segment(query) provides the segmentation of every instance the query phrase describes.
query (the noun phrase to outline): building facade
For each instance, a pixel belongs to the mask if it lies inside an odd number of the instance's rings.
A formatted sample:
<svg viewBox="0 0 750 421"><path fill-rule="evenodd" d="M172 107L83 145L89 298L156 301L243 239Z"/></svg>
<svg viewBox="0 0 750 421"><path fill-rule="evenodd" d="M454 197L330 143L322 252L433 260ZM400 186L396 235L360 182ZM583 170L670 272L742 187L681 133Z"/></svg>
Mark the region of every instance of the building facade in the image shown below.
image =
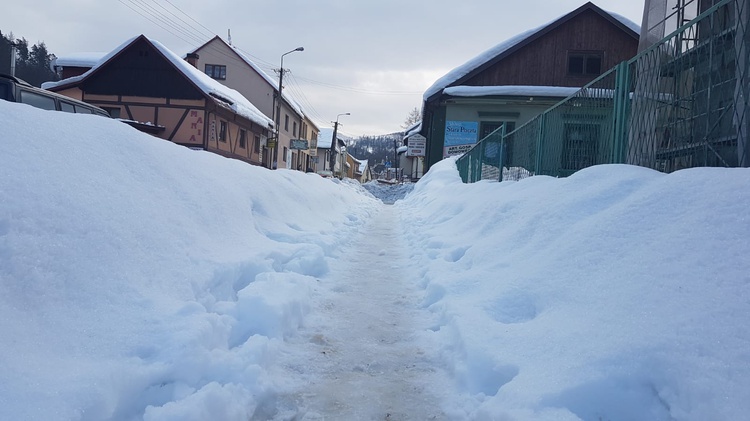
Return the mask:
<svg viewBox="0 0 750 421"><path fill-rule="evenodd" d="M255 105L266 117L274 119L279 129L279 138L277 142L273 136L260 140L264 166L270 167L305 170L314 168L309 150L294 149L291 141L296 139L311 140L315 137L317 129L305 115L300 105L286 93L282 94L279 116L276 115L276 101L278 97L278 82L266 73L245 53L217 36L187 55L187 59L197 68L217 81L239 92Z"/></svg>
<svg viewBox="0 0 750 421"><path fill-rule="evenodd" d="M120 119L157 137L188 147L205 150L261 166L261 158L257 148L262 137L267 137L274 124L239 93L223 86L196 69L159 43L141 35L132 39L106 56L95 66L81 75L57 82L45 84L45 88L98 106L108 111L112 117Z"/></svg>
<svg viewBox="0 0 750 421"><path fill-rule="evenodd" d="M510 132L576 91L614 65L635 55L638 47L638 26L624 18L608 13L590 2L547 24L514 37L496 46L455 69L440 79L424 93L423 118L420 134L426 138L425 171L432 165L446 157L461 154L472 148L478 141L496 130Z"/></svg>

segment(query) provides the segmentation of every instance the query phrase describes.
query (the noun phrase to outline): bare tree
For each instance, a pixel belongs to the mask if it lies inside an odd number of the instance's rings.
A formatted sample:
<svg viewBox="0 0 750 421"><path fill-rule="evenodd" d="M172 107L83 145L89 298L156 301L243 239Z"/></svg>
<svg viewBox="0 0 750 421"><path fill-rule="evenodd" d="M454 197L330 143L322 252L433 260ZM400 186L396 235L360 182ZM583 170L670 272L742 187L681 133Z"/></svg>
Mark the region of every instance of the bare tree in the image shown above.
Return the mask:
<svg viewBox="0 0 750 421"><path fill-rule="evenodd" d="M404 123L400 126L404 129L406 129L410 127L416 123L422 120L422 118L420 110L416 107L414 107L409 113Z"/></svg>

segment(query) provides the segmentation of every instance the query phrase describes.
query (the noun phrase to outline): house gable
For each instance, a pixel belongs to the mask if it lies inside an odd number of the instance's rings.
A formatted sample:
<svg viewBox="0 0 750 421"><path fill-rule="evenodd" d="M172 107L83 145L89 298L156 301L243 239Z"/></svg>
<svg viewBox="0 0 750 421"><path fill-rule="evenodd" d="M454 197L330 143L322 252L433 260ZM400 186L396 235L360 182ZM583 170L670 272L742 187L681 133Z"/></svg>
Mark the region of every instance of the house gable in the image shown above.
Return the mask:
<svg viewBox="0 0 750 421"><path fill-rule="evenodd" d="M195 100L202 99L206 96L181 72L177 70L171 62L144 37L140 37L133 42L81 81L81 87L87 94L106 95L114 95Z"/></svg>
<svg viewBox="0 0 750 421"><path fill-rule="evenodd" d="M589 7L563 21L519 48L509 51L500 60L489 63L487 67L481 67L466 79L455 84L471 86L507 86L514 85L537 86L556 86L581 87L593 79L592 75L576 75L568 73L568 54L577 51L589 51L601 54L601 73L611 68L619 63L636 55L638 41L632 34L603 16L594 9Z"/></svg>
<svg viewBox="0 0 750 421"><path fill-rule="evenodd" d="M621 17L613 15L601 9L589 1L575 10L547 24L520 34L501 43L454 69L434 83L422 96L426 104L436 100L442 95L443 90L448 87L466 85L468 81L483 73L488 69L496 66L510 56L525 48L530 44L554 31L580 15L589 12L597 14L614 28L620 30L626 37L630 37L629 41L637 44L639 35L634 24ZM495 86L500 84L492 82L485 86ZM560 53L556 49L545 53ZM624 59L630 59L634 53ZM530 67L526 67L527 73Z"/></svg>

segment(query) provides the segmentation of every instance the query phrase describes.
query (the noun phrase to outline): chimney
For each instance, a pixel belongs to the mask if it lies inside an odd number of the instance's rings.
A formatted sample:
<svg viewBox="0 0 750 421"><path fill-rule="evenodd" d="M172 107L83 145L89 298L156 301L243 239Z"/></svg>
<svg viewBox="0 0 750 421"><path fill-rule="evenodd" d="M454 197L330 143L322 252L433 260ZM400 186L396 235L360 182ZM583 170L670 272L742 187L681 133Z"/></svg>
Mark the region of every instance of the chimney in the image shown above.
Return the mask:
<svg viewBox="0 0 750 421"><path fill-rule="evenodd" d="M199 59L199 55L195 53L188 53L186 57L186 61L192 66L197 68L197 60Z"/></svg>

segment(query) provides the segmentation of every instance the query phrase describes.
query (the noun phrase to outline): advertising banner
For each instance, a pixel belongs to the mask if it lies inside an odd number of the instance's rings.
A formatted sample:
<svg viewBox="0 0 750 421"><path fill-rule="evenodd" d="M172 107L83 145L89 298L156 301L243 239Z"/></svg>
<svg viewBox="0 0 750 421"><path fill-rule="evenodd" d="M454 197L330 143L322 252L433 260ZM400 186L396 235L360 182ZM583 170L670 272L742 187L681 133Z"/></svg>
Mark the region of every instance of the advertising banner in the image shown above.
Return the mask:
<svg viewBox="0 0 750 421"><path fill-rule="evenodd" d="M476 143L478 139L479 123L466 121L447 121L445 130L444 151L444 157L462 154L470 149Z"/></svg>

